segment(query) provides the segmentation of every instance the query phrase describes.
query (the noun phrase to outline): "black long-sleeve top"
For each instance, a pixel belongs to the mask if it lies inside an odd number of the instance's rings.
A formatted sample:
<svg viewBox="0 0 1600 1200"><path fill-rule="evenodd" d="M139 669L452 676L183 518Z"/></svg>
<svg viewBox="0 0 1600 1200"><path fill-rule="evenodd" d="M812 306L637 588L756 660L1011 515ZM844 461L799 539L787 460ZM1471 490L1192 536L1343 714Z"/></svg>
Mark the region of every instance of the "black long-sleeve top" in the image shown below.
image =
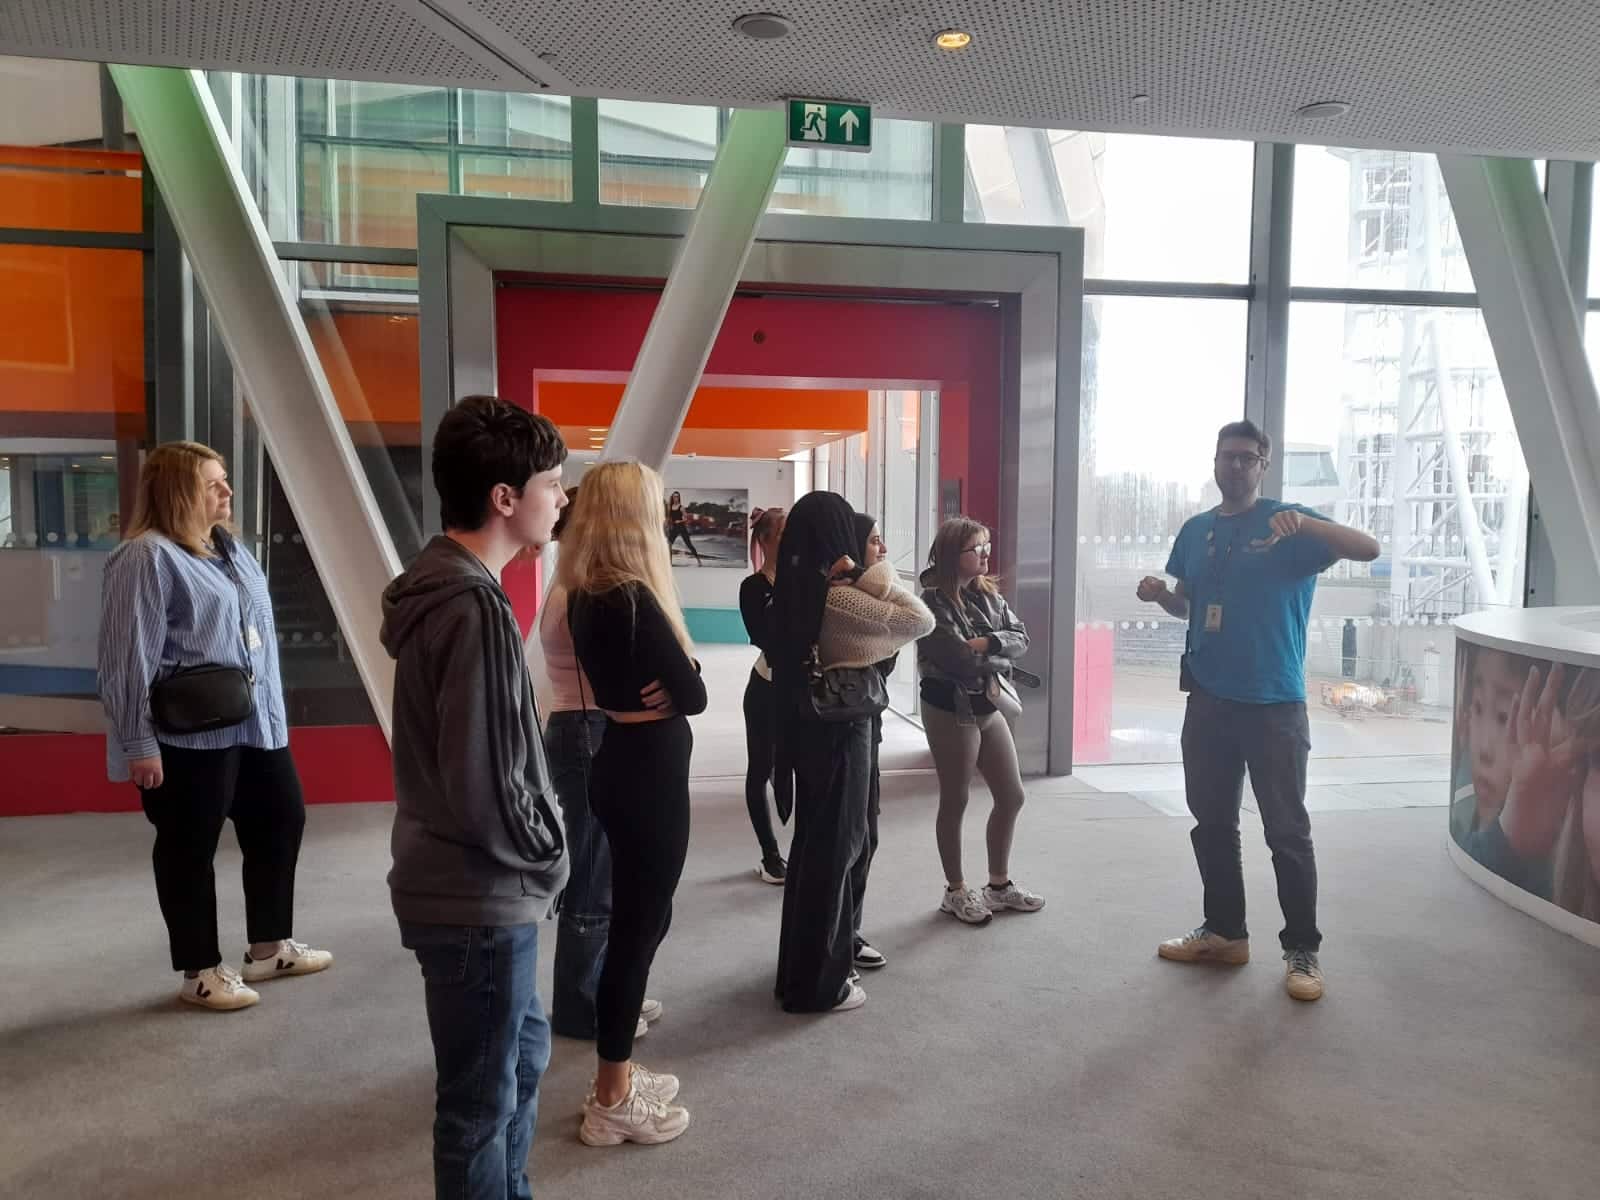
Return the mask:
<svg viewBox="0 0 1600 1200"><path fill-rule="evenodd" d="M757 647L765 654L773 650L771 631L771 604L774 586L762 572L754 572L742 582L739 597L740 612L751 643Z"/></svg>
<svg viewBox="0 0 1600 1200"><path fill-rule="evenodd" d="M576 592L567 599L575 653L594 692L593 703L599 708L615 712L645 711L640 692L657 679L665 686L678 713L687 716L704 712L708 697L696 662L684 651L664 613L648 588L633 583L601 593Z"/></svg>

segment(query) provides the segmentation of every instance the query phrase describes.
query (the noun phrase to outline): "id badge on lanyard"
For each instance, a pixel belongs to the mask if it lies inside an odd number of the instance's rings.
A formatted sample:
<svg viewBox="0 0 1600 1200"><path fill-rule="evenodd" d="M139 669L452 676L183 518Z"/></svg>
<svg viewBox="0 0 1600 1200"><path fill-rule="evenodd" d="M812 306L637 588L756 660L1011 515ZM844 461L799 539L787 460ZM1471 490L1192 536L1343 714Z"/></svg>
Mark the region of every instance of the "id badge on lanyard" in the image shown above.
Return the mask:
<svg viewBox="0 0 1600 1200"><path fill-rule="evenodd" d="M1215 520L1211 533L1211 563L1210 582L1216 594L1220 597L1223 589L1223 581L1234 547L1236 531L1230 528L1227 546L1219 560L1215 552ZM1219 600L1205 605L1204 627L1205 633L1222 633L1224 616L1223 604Z"/></svg>

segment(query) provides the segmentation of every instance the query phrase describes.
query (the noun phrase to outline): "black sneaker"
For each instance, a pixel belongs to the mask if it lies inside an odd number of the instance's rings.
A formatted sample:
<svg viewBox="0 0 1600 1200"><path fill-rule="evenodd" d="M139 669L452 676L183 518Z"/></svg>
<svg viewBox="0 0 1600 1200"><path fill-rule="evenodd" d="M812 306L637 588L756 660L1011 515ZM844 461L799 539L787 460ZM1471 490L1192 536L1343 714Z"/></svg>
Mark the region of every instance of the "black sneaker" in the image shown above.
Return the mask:
<svg viewBox="0 0 1600 1200"><path fill-rule="evenodd" d="M781 856L774 854L763 858L761 866L757 868L757 875L764 882L769 884L780 885L784 883L786 878L786 862Z"/></svg>
<svg viewBox="0 0 1600 1200"><path fill-rule="evenodd" d="M869 943L864 940L858 940L855 947L853 958L854 964L858 967L865 969L877 969L886 966L887 960L885 956Z"/></svg>

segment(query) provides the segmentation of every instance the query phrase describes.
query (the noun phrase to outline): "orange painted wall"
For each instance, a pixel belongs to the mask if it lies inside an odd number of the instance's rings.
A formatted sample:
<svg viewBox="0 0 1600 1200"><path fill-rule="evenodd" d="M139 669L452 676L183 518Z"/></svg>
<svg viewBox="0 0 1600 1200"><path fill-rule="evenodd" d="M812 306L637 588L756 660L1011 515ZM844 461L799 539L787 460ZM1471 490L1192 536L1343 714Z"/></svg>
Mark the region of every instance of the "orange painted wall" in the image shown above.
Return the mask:
<svg viewBox="0 0 1600 1200"><path fill-rule="evenodd" d="M855 432L865 430L869 403L866 390L703 387L697 389L685 422L685 429L805 429ZM605 426L612 421L625 387L620 383L571 382L543 380L536 387L536 408L558 425Z"/></svg>
<svg viewBox="0 0 1600 1200"><path fill-rule="evenodd" d="M12 245L0 246L0 422L15 414L31 414L30 436L49 436L51 416L88 417L95 428L87 430L81 420L61 422L61 436L111 435L118 431L143 430L145 405L143 281L141 254L133 251Z"/></svg>
<svg viewBox="0 0 1600 1200"><path fill-rule="evenodd" d="M417 316L367 312L342 312L333 314L306 314L309 332L341 412L347 422L412 427L409 441L400 444L417 444L420 426L420 349ZM402 429L390 429L390 435L403 435Z"/></svg>
<svg viewBox="0 0 1600 1200"><path fill-rule="evenodd" d="M132 233L142 230L142 159L139 153L0 146L0 227Z"/></svg>

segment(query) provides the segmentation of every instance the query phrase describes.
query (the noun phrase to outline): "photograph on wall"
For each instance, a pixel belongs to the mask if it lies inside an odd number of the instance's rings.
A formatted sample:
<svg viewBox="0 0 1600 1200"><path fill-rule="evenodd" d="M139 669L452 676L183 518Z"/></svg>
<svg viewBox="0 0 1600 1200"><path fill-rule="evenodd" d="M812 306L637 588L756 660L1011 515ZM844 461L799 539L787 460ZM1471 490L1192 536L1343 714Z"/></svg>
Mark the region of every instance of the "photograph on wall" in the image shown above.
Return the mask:
<svg viewBox="0 0 1600 1200"><path fill-rule="evenodd" d="M719 567L749 570L747 538L749 494L746 488L677 488L669 486L666 494L664 527L674 567Z"/></svg>
<svg viewBox="0 0 1600 1200"><path fill-rule="evenodd" d="M1451 836L1470 857L1508 882L1587 920L1600 922L1600 669L1570 667L1459 641L1457 645L1457 706L1452 764Z"/></svg>

